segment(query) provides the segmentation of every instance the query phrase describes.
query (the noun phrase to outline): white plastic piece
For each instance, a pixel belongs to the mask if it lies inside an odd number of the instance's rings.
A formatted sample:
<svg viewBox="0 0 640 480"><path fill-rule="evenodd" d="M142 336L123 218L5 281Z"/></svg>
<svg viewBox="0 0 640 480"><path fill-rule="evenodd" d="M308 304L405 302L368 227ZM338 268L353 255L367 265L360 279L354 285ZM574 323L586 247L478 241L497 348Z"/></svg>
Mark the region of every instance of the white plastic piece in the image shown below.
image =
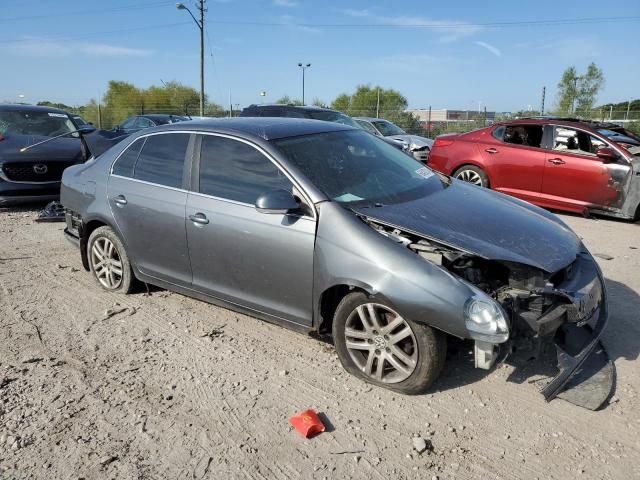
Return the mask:
<svg viewBox="0 0 640 480"><path fill-rule="evenodd" d="M496 360L497 356L497 350L495 344L487 342L476 340L475 343L474 349L475 367L481 369L488 370L492 367Z"/></svg>

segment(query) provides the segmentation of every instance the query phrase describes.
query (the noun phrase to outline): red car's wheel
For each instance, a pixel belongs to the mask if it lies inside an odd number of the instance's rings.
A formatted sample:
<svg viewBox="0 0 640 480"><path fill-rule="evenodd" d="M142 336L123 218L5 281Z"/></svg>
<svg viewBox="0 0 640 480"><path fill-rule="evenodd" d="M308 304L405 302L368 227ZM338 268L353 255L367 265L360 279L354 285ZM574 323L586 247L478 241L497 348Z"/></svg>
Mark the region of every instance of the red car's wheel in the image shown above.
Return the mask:
<svg viewBox="0 0 640 480"><path fill-rule="evenodd" d="M453 175L454 178L482 187L489 188L489 180L485 172L480 168L476 166L470 165L465 165L456 170Z"/></svg>

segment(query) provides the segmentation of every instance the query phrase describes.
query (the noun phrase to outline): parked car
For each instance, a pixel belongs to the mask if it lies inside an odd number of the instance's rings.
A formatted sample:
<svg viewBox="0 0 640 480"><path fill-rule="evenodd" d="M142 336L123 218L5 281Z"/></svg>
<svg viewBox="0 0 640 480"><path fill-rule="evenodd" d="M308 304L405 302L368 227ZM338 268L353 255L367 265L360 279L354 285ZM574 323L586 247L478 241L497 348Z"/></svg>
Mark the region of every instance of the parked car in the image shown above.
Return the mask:
<svg viewBox="0 0 640 480"><path fill-rule="evenodd" d="M144 115L137 115L128 118L114 128L113 131L120 134L129 134L137 132L143 129L150 128L156 126L190 120L190 118L185 116L166 114L146 114Z"/></svg>
<svg viewBox="0 0 640 480"><path fill-rule="evenodd" d="M379 136L399 142L406 149L407 149L416 160L426 163L434 141L431 139L415 135L408 134L398 126L384 119L363 117L354 118L359 125L369 132Z"/></svg>
<svg viewBox="0 0 640 480"><path fill-rule="evenodd" d="M242 110L240 117L280 117L308 119L326 121L347 125L356 128L364 129L353 118L338 111L326 108L314 106L301 106L277 104L269 104L265 105L251 105ZM398 149L403 151L409 155L407 146L399 142L383 138L381 139Z"/></svg>
<svg viewBox="0 0 640 480"><path fill-rule="evenodd" d="M0 206L25 202L56 200L59 196L62 171L67 167L85 161L85 156L78 133L73 133L77 128L70 116L64 111L50 107L23 105L0 105ZM33 149L24 149L32 145L65 133L70 133Z"/></svg>
<svg viewBox="0 0 640 480"><path fill-rule="evenodd" d="M429 166L436 170L482 187L487 187L522 199L543 207L580 213L591 212L628 219L638 219L640 212L640 158L636 149L627 149L601 132L598 126L579 121L544 118L510 121L462 134L441 136L436 139L429 158Z"/></svg>
<svg viewBox="0 0 640 480"><path fill-rule="evenodd" d="M129 293L137 279L302 331L331 334L340 360L347 370L365 381L404 393L424 392L439 375L445 362L448 335L475 341L476 367L488 369L515 338L547 339L570 340L573 331L585 333L586 342L563 348L559 374L542 392L549 398L555 396L598 343L608 315L606 291L598 265L576 235L555 215L525 202L437 174L405 154L361 130L336 123L280 118L233 118L161 126L134 134L92 161L64 170L61 201L66 209L66 236L79 247L82 263L105 291Z"/></svg>

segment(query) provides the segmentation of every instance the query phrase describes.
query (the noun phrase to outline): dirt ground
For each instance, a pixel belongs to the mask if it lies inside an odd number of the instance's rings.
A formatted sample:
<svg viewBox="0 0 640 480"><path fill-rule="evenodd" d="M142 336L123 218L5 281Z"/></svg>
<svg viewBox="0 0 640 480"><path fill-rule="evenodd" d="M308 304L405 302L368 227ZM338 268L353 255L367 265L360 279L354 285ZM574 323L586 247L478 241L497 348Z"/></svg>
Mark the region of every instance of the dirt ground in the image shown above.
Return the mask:
<svg viewBox="0 0 640 480"><path fill-rule="evenodd" d="M429 395L407 397L365 384L343 372L332 345L243 315L159 289L127 296L105 293L81 267L78 251L62 237L63 224L35 224L36 210L16 209L0 212L0 478L92 479L361 478L365 479L428 478L618 479L640 478L640 224L562 216L586 242L604 270L611 298L611 323L603 340L618 371L616 394L605 408L594 413L558 399L547 404L538 392L543 383L537 375L517 375L508 363L488 373L472 369L473 361L464 345L451 349L444 373ZM324 413L328 432L306 441L288 426L288 417L309 407ZM414 434L430 441L434 451L420 454L414 449Z"/></svg>

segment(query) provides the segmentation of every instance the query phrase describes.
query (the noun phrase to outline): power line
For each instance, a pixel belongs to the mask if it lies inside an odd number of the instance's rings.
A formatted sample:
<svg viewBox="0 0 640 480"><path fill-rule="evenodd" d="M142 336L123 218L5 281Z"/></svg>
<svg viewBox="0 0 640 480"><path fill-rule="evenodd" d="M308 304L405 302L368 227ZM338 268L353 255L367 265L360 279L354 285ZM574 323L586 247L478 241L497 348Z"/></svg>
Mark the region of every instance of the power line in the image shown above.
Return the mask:
<svg viewBox="0 0 640 480"><path fill-rule="evenodd" d="M310 23L284 22L261 22L249 21L215 20L208 22L217 24L230 25L261 26L286 27L312 27L335 28L415 28L433 29L435 30L442 29L452 29L470 27L507 27L530 26L547 26L581 24L592 24L618 22L635 22L640 20L640 16L626 16L622 17L604 17L546 20L516 21L501 22L471 23L463 22L444 24L437 21L413 24L385 23Z"/></svg>
<svg viewBox="0 0 640 480"><path fill-rule="evenodd" d="M171 5L175 2L169 1L161 1L157 2L153 2L140 4L136 4L120 7L116 7L78 11L69 11L56 13L37 15L18 17L4 18L0 19L0 22L10 22L26 20L31 20L44 18L59 17L75 16L90 15L98 13L104 13L124 11L159 7L160 6L166 6Z"/></svg>
<svg viewBox="0 0 640 480"><path fill-rule="evenodd" d="M17 44L22 43L27 43L40 40L62 41L82 39L97 36L121 33L126 33L130 32L173 27L185 25L191 25L191 21L185 21L183 22L179 22L146 26L142 27L136 27L106 31L96 32L72 36L58 37L49 37L43 38L39 37L35 38L11 39L0 40L0 42L5 43Z"/></svg>

